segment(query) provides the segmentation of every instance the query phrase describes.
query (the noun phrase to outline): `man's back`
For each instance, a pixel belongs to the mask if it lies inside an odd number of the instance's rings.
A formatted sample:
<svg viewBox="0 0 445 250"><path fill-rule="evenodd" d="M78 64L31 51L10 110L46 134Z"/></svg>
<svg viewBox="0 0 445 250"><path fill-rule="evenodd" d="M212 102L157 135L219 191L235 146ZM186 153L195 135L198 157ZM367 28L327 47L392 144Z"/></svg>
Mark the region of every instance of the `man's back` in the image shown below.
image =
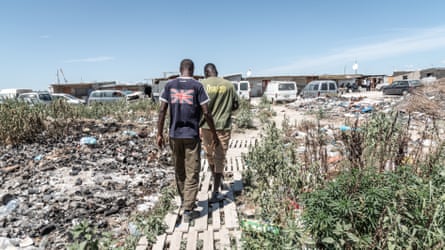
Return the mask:
<svg viewBox="0 0 445 250"><path fill-rule="evenodd" d="M209 108L213 117L215 122L215 126L217 130L230 130L232 121L231 118L231 113L233 110L234 102L238 102L238 97L232 83L231 82L219 77L209 77L201 81L208 94L210 99ZM209 129L208 124L203 123L202 128Z"/></svg>
<svg viewBox="0 0 445 250"><path fill-rule="evenodd" d="M201 105L209 101L208 97L201 84L192 78L186 77L179 77L167 83L161 96L160 100L169 104L170 112L170 137L175 138L199 138L199 122L202 114Z"/></svg>

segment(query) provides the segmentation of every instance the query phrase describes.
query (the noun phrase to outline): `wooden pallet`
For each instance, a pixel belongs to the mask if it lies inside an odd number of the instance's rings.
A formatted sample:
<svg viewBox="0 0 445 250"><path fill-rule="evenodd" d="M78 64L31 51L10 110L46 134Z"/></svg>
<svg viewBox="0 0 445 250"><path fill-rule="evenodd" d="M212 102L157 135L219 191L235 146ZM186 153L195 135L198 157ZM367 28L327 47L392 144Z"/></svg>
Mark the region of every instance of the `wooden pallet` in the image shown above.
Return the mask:
<svg viewBox="0 0 445 250"><path fill-rule="evenodd" d="M211 173L208 169L207 161L204 158L201 165L200 180L200 189L197 196L198 204L197 211L200 211L200 216L190 223L185 223L181 220L182 212L179 208L168 213L164 220L167 226L166 232L158 237L152 249L156 250L175 249L206 249L241 249L241 234L235 197L242 189L242 173L244 166L240 153L247 152L249 146L251 146L256 142L253 140L231 140L229 146L226 171L231 173L231 177L224 180L223 186L227 188L221 192L226 197L222 202L210 204L208 201L212 188ZM147 244L144 249L140 239L137 250L147 249ZM177 202L180 198L176 198Z"/></svg>

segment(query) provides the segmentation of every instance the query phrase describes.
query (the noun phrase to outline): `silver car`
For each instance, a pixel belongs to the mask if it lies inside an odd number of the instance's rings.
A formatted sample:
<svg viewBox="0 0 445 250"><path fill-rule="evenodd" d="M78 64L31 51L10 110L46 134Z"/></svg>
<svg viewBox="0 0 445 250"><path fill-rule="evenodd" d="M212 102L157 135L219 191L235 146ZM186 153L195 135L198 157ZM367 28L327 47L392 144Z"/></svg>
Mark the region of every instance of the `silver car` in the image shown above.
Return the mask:
<svg viewBox="0 0 445 250"><path fill-rule="evenodd" d="M120 102L124 102L126 101L126 97L125 93L119 90L96 90L91 92L89 96L87 101L89 105L93 103L103 103Z"/></svg>
<svg viewBox="0 0 445 250"><path fill-rule="evenodd" d="M332 80L316 80L308 83L303 89L300 95L304 98L311 98L323 96L337 96L338 94L338 90L336 82Z"/></svg>
<svg viewBox="0 0 445 250"><path fill-rule="evenodd" d="M31 104L35 104L39 103L44 104L50 104L52 101L53 100L51 95L49 92L45 91L40 91L36 92L32 92L20 94L17 98L19 100L24 101Z"/></svg>
<svg viewBox="0 0 445 250"><path fill-rule="evenodd" d="M60 99L68 103L69 104L85 104L85 100L80 99L69 94L63 93L52 93L53 100L57 100Z"/></svg>

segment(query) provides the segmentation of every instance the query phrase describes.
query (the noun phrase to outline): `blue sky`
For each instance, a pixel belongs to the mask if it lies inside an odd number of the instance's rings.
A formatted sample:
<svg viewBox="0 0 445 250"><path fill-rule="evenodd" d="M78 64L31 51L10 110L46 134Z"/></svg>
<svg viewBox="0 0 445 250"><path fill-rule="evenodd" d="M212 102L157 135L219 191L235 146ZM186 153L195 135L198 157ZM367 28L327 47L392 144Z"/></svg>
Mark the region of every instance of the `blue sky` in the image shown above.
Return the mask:
<svg viewBox="0 0 445 250"><path fill-rule="evenodd" d="M206 62L215 62L221 75L244 73L250 68L253 75L277 75L334 74L353 73L352 66L357 60L359 74L391 74L395 70L411 70L445 66L445 0L362 1L358 0L279 0L275 1L257 0L194 1L144 0L1 0L0 5L0 88L22 88L45 89L56 80L57 69L62 68L68 82L87 82L113 80L124 82L138 82L162 76L164 72L177 71L180 59L189 58L195 62L195 74L202 74L202 68Z"/></svg>

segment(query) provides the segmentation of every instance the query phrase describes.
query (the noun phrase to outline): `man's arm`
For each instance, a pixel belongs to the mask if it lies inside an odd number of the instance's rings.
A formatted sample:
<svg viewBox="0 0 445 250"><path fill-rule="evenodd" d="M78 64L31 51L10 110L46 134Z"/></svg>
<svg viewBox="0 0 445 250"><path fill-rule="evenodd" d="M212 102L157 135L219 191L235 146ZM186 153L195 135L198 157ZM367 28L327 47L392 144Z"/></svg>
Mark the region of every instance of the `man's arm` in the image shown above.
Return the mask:
<svg viewBox="0 0 445 250"><path fill-rule="evenodd" d="M213 141L213 145L216 146L220 143L219 142L218 136L217 136L213 118L210 112L209 113L208 104L206 103L201 105L202 111L203 111L203 115L212 133Z"/></svg>
<svg viewBox="0 0 445 250"><path fill-rule="evenodd" d="M168 104L164 102L161 102L161 104L159 112L157 127L158 130L157 135L157 144L161 149L164 145L163 132L165 119L168 106Z"/></svg>
<svg viewBox="0 0 445 250"><path fill-rule="evenodd" d="M235 98L234 102L233 100L232 111L236 111L239 107L239 103L237 98Z"/></svg>
<svg viewBox="0 0 445 250"><path fill-rule="evenodd" d="M232 102L233 100L232 107L232 111L236 111L239 107L239 97L237 93L234 88L234 87L232 88L233 94L233 98Z"/></svg>

